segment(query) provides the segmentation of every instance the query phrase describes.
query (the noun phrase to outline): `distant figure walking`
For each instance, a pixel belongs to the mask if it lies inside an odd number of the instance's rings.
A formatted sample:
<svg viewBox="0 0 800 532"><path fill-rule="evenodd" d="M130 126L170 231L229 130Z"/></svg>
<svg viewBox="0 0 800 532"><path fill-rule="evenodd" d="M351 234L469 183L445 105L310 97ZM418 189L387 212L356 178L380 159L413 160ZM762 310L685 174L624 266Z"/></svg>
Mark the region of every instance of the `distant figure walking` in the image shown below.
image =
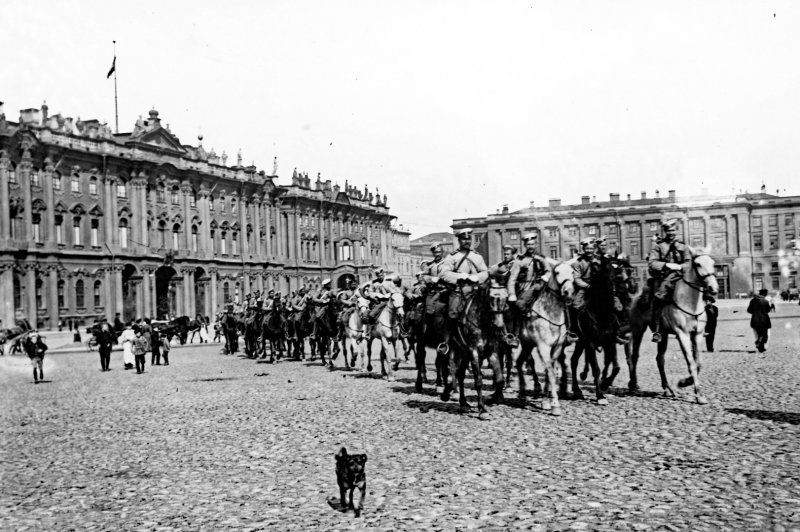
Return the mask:
<svg viewBox="0 0 800 532"><path fill-rule="evenodd" d="M769 330L771 327L771 321L768 313L775 310L775 306L767 299L768 289L761 289L758 294L749 303L747 310L751 315L750 325L754 332L755 342L755 346L760 353L765 352L769 338Z"/></svg>
<svg viewBox="0 0 800 532"><path fill-rule="evenodd" d="M130 321L125 327L119 337L119 341L122 343L123 353L124 369L132 369L134 366L135 358L132 350L133 342L136 336L132 327L132 323Z"/></svg>
<svg viewBox="0 0 800 532"><path fill-rule="evenodd" d="M48 348L36 331L34 332L25 339L23 347L24 351L30 359L33 366L33 371L34 383L36 384L44 380L43 373L43 361L45 353ZM37 368L38 370L38 377L37 374Z"/></svg>
<svg viewBox="0 0 800 532"><path fill-rule="evenodd" d="M716 299L712 296L707 296L706 299L705 311L707 320L704 333L707 352L714 352L714 343L719 311L718 307L714 304Z"/></svg>

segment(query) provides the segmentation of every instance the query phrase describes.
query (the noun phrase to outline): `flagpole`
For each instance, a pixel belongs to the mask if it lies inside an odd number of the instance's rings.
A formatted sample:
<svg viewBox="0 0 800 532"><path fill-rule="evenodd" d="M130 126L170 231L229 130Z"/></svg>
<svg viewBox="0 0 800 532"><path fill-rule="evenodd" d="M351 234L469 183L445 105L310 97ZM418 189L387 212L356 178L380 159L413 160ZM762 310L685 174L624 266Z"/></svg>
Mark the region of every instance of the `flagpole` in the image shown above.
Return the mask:
<svg viewBox="0 0 800 532"><path fill-rule="evenodd" d="M113 43L114 49L114 77L115 99L115 130L116 134L119 134L118 111L117 84L117 70L115 64L116 52L116 48L115 44L116 42L114 39Z"/></svg>

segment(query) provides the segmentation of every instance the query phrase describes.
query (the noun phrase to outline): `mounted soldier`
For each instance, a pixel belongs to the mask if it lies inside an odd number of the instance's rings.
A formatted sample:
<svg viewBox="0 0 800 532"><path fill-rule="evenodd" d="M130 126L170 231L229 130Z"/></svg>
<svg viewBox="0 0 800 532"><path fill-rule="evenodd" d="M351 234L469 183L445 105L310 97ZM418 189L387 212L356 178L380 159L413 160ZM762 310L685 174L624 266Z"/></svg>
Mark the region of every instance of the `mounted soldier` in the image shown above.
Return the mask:
<svg viewBox="0 0 800 532"><path fill-rule="evenodd" d="M453 252L444 259L440 270L441 274L440 278L449 288L449 296L447 317L451 326L446 329L452 329L462 312L466 303L465 298L473 289L472 285L481 284L487 280L489 276L488 269L481 255L472 250L472 229L461 229L456 234L460 248Z"/></svg>
<svg viewBox="0 0 800 532"><path fill-rule="evenodd" d="M377 268L374 273L375 277L373 281L365 284L361 291L361 295L371 303L371 307L367 319L367 323L374 324L390 297L391 293L385 282L385 272L383 268Z"/></svg>
<svg viewBox="0 0 800 532"><path fill-rule="evenodd" d="M295 336L297 333L297 327L302 318L302 316L308 305L308 297L305 289L302 285L296 292L289 304L291 315L291 319L295 332Z"/></svg>
<svg viewBox="0 0 800 532"><path fill-rule="evenodd" d="M692 253L688 245L677 239L677 219L671 219L662 223L663 235L662 239L656 243L648 256L648 270L652 279L653 298L651 303L654 327L652 342L661 342L661 336L659 331L661 310L670 299L676 282L682 277L682 265L690 263Z"/></svg>
<svg viewBox="0 0 800 532"><path fill-rule="evenodd" d="M330 289L331 283L331 279L326 279L322 281L320 290L313 294L309 294L309 301L314 304L313 323L313 328L311 337L316 337L318 333L318 322L323 319L328 309L329 304L333 298L333 295Z"/></svg>
<svg viewBox="0 0 800 532"><path fill-rule="evenodd" d="M511 245L503 245L503 260L489 268L489 277L491 281L490 292L490 299L497 302L499 313L499 319L503 321L500 327L503 332L504 341L511 347L517 347L519 344L519 339L512 333L508 333L505 321L504 310L507 308L509 295L508 290L508 280L510 276L512 267L516 260L517 254L517 248Z"/></svg>
<svg viewBox="0 0 800 532"><path fill-rule="evenodd" d="M525 246L525 253L513 262L508 279L507 287L509 295L508 301L515 304L521 310L527 309L548 280L543 278L548 269L545 263L545 257L537 252L538 246L538 233L530 232L523 235L523 242Z"/></svg>
<svg viewBox="0 0 800 532"><path fill-rule="evenodd" d="M574 274L574 283L576 290L572 303L572 308L579 312L586 306L586 295L591 285L592 276L599 270L599 260L596 247L596 239L589 237L582 240L580 244L581 251L572 265Z"/></svg>

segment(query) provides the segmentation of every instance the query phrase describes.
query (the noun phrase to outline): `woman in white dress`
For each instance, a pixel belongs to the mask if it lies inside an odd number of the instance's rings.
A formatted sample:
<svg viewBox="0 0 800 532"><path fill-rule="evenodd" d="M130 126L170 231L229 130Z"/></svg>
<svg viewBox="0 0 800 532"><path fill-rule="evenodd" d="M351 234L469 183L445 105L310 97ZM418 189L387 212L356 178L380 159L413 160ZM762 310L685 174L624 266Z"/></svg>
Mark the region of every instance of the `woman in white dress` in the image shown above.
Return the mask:
<svg viewBox="0 0 800 532"><path fill-rule="evenodd" d="M134 366L135 358L132 349L133 341L137 338L132 328L132 324L129 322L125 327L119 338L119 342L122 344L123 352L124 369L132 369Z"/></svg>

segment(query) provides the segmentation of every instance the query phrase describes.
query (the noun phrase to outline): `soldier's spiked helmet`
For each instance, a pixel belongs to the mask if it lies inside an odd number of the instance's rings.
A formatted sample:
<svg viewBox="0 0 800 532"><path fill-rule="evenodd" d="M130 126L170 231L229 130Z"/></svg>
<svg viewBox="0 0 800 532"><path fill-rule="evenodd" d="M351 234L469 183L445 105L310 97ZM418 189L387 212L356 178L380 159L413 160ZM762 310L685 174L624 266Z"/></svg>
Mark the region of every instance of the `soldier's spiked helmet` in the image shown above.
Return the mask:
<svg viewBox="0 0 800 532"><path fill-rule="evenodd" d="M674 219L669 219L662 222L662 229L666 230L669 229L676 229L677 227L677 219L672 218Z"/></svg>

